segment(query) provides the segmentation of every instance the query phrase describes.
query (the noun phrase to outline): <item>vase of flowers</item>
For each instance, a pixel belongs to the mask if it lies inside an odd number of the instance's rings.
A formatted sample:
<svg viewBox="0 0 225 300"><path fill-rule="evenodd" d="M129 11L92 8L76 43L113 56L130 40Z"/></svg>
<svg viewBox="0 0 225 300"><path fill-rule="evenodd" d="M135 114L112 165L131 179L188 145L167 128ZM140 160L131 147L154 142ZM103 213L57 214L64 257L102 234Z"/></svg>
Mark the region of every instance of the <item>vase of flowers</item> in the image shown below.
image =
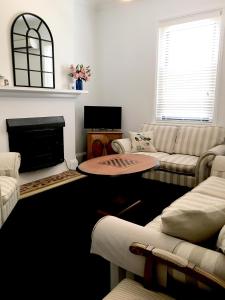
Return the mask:
<svg viewBox="0 0 225 300"><path fill-rule="evenodd" d="M91 74L90 66L85 67L83 64L77 64L75 67L72 63L70 66L70 71L69 76L73 78L74 82L72 88L78 90L83 90L83 81L87 81L90 80Z"/></svg>

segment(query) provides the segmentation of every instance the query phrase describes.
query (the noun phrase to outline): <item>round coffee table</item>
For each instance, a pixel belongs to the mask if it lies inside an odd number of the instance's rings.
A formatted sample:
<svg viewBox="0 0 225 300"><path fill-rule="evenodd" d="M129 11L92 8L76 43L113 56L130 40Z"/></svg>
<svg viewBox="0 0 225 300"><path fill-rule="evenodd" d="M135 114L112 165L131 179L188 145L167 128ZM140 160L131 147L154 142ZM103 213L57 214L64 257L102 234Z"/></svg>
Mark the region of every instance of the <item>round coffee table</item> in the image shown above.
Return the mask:
<svg viewBox="0 0 225 300"><path fill-rule="evenodd" d="M132 174L136 173L140 173L156 167L160 164L156 158L147 155L141 154L113 154L111 155L101 156L82 162L78 167L78 171L85 174L90 175L96 175L115 176Z"/></svg>
<svg viewBox="0 0 225 300"><path fill-rule="evenodd" d="M152 157L142 154L114 154L110 155L102 156L90 159L79 164L78 171L87 175L91 175L89 179L92 183L93 197L95 197L97 219L105 215L111 214L129 220L133 219L136 214L142 207L142 200L137 199L134 192L131 197L127 198L127 192L133 187L137 190L137 183L140 177L135 175L140 175L145 171L157 167L159 164L158 160ZM97 194L93 193L97 188Z"/></svg>

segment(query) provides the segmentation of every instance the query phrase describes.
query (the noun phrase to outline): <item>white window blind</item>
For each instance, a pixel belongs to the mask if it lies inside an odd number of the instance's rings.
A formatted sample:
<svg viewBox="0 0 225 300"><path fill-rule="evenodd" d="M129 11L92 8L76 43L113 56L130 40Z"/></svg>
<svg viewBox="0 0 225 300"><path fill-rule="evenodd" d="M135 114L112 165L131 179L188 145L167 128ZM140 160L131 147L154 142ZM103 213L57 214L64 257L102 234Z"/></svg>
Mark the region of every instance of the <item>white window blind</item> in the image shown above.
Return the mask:
<svg viewBox="0 0 225 300"><path fill-rule="evenodd" d="M167 120L212 122L215 102L217 69L220 34L220 12L212 12L209 16L203 16L199 15L183 19L179 19L179 23L173 24L164 24L160 26L159 33L158 67L157 76L156 113L156 121Z"/></svg>

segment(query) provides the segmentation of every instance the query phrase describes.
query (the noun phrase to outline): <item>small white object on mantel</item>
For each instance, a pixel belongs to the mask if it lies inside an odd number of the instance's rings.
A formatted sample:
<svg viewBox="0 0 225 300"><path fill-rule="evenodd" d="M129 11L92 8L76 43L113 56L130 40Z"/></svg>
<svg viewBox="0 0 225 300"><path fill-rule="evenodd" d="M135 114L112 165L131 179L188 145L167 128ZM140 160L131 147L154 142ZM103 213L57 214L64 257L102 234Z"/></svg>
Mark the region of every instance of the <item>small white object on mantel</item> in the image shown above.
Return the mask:
<svg viewBox="0 0 225 300"><path fill-rule="evenodd" d="M3 75L0 75L0 87L4 87L5 85L5 81L3 80L5 80Z"/></svg>
<svg viewBox="0 0 225 300"><path fill-rule="evenodd" d="M6 86L8 87L0 87L0 97L24 97L22 98L30 97L34 97L38 98L45 97L51 97L55 98L57 97L64 98L62 97L68 98L72 98L76 97L81 94L86 94L89 92L86 90L78 90L56 89L40 88L36 88L16 87L12 87Z"/></svg>

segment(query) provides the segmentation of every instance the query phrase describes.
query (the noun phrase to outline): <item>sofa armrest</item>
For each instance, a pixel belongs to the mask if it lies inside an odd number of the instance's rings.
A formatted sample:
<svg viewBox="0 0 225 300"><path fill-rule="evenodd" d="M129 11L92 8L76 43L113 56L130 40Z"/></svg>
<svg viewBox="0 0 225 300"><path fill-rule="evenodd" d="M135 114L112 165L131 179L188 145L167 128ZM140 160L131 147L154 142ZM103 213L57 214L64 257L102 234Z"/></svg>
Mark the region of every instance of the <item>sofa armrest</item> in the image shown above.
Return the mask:
<svg viewBox="0 0 225 300"><path fill-rule="evenodd" d="M190 260L196 265L217 276L224 280L225 280L225 271L224 267L225 261L225 255L214 250L211 250L195 244L168 235L161 232L126 221L113 216L106 216L99 220L96 224L93 230L92 235L91 253L99 255L113 264L123 269L139 276L144 277L144 272L145 258L142 256L132 254L129 249L133 242L145 244L171 252L185 259ZM166 287L165 283L161 282Z"/></svg>
<svg viewBox="0 0 225 300"><path fill-rule="evenodd" d="M210 176L212 164L216 156L221 155L225 155L225 144L221 144L223 145L218 145L210 149L206 152L200 156L196 166L195 174L196 178L196 185L204 180L208 177Z"/></svg>
<svg viewBox="0 0 225 300"><path fill-rule="evenodd" d="M134 255L128 250L131 244L136 241L141 243L154 245L156 247L164 249L172 252L180 242L181 240L167 235L158 231L150 230L148 228L111 216L106 216L99 220L95 226L92 233L92 238L91 253L96 254L101 256L115 265L140 276L144 277L144 264L145 262L144 257Z"/></svg>
<svg viewBox="0 0 225 300"><path fill-rule="evenodd" d="M12 176L10 177L18 178L19 174L19 169L21 161L21 158L19 153L15 152L4 152L0 153L0 176Z"/></svg>
<svg viewBox="0 0 225 300"><path fill-rule="evenodd" d="M117 139L113 140L111 144L114 151L118 153L130 153L131 151L131 140L128 138L125 138L121 139Z"/></svg>
<svg viewBox="0 0 225 300"><path fill-rule="evenodd" d="M218 155L218 157L217 155L213 161L211 170L211 174L212 176L216 176L220 177L225 178L225 156Z"/></svg>
<svg viewBox="0 0 225 300"><path fill-rule="evenodd" d="M225 155L225 144L220 144L222 145L218 145L208 150L207 153L213 153L215 155Z"/></svg>
<svg viewBox="0 0 225 300"><path fill-rule="evenodd" d="M136 242L130 246L130 250L133 254L137 255L141 255L146 257L145 268L145 286L149 288L153 288L156 281L156 277L153 271L157 269L157 264L163 264L184 274L186 274L192 278L194 278L203 283L205 283L211 287L215 287L214 291L219 291L224 293L225 289L225 280L209 272L195 264L192 261L172 253L162 249L154 247L150 245L141 244Z"/></svg>

